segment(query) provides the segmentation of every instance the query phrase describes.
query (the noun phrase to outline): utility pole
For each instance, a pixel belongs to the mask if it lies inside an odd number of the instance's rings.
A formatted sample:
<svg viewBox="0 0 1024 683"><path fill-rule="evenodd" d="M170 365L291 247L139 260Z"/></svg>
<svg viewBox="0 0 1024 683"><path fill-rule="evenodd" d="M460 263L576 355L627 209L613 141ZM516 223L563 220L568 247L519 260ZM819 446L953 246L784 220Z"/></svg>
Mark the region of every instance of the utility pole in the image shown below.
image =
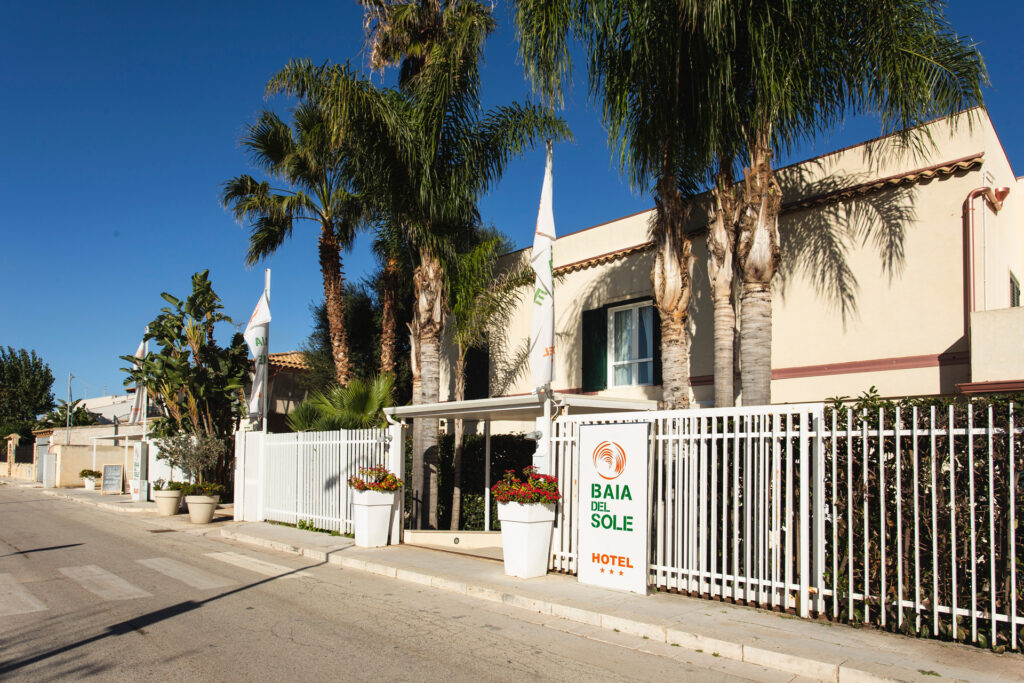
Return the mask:
<svg viewBox="0 0 1024 683"><path fill-rule="evenodd" d="M68 378L67 393L66 416L66 441L65 445L70 445L71 411L71 382L73 375L69 372Z"/></svg>

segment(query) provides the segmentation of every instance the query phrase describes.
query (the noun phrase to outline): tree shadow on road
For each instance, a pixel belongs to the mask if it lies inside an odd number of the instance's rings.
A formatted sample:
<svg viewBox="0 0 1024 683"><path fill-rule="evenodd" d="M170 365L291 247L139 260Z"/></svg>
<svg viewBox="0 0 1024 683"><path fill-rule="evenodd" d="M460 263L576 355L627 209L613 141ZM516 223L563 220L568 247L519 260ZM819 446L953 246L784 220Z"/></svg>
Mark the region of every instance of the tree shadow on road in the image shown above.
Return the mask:
<svg viewBox="0 0 1024 683"><path fill-rule="evenodd" d="M99 632L71 643L55 647L41 653L6 662L0 663L0 678L26 667L46 661L63 654L72 652L107 638L129 634L133 632L145 635L145 628L196 610L208 604L283 578L301 573L327 564L326 560L321 562L253 582L202 600L187 600L112 624ZM98 672L80 671L75 675L85 675Z"/></svg>

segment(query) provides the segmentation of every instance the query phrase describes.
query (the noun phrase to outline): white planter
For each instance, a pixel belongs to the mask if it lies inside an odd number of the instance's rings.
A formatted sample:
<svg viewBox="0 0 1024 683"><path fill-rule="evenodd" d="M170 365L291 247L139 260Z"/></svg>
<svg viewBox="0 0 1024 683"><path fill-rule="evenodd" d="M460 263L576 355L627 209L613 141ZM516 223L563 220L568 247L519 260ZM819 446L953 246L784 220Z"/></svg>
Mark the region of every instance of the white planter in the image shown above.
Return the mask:
<svg viewBox="0 0 1024 683"><path fill-rule="evenodd" d="M353 517L355 536L355 544L360 547L376 547L388 545L388 535L390 530L396 492L362 491L353 490Z"/></svg>
<svg viewBox="0 0 1024 683"><path fill-rule="evenodd" d="M88 491L94 491L96 487L95 479L89 478L83 478L84 485L84 489Z"/></svg>
<svg viewBox="0 0 1024 683"><path fill-rule="evenodd" d="M503 556L506 575L522 578L531 578L545 575L549 564L551 540L555 513L555 505L539 503L526 504L516 503L498 503L498 514L501 526Z"/></svg>
<svg viewBox="0 0 1024 683"><path fill-rule="evenodd" d="M156 503L159 516L171 516L175 515L180 511L182 492L179 490L155 490L152 494Z"/></svg>
<svg viewBox="0 0 1024 683"><path fill-rule="evenodd" d="M215 510L219 501L219 495L217 496L186 496L185 499L188 509L189 516L192 523L201 524L206 524L211 522Z"/></svg>

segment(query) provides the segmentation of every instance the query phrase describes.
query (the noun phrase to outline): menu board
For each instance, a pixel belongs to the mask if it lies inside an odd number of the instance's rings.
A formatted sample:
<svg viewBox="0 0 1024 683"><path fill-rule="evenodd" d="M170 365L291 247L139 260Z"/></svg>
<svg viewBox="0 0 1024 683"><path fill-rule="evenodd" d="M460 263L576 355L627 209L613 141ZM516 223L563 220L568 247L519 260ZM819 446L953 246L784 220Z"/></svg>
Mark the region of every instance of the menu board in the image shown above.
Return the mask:
<svg viewBox="0 0 1024 683"><path fill-rule="evenodd" d="M102 489L102 493L122 493L123 487L123 465L103 465Z"/></svg>

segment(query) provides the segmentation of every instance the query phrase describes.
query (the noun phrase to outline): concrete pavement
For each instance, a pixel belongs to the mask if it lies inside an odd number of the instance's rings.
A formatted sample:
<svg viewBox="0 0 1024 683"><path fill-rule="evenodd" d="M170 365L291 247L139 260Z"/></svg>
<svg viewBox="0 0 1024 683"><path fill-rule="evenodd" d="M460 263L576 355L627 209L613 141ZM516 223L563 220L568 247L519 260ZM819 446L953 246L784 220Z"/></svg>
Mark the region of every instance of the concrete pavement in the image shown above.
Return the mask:
<svg viewBox="0 0 1024 683"><path fill-rule="evenodd" d="M800 680L791 675L614 632L573 633L562 619L388 579L363 571L340 571L323 561L233 543L221 538L218 527L167 526L168 519L141 514L119 514L26 489L0 485L0 680L30 680L89 677L105 680L192 680L243 681L336 679L505 681L514 678L546 680Z"/></svg>
<svg viewBox="0 0 1024 683"><path fill-rule="evenodd" d="M891 680L908 681L961 680L1024 681L1024 657L1016 654L998 655L967 646L908 637L825 622L813 622L734 605L665 594L638 596L580 585L574 577L551 574L538 579L522 580L504 576L500 562L409 546L369 549L355 548L350 539L263 523L235 523L224 519L217 527L223 538L270 550L298 555L328 566L351 570L470 599L513 610L522 619L540 619L547 626L589 639L638 638L644 647L660 645L698 657L709 655L715 659L826 681ZM184 516L163 519L146 509L134 516L141 522L206 535L206 528L189 525ZM132 503L112 502L108 504L85 492L62 492L76 501L100 504L122 512Z"/></svg>
<svg viewBox="0 0 1024 683"><path fill-rule="evenodd" d="M741 606L662 593L641 596L582 585L572 576L554 574L527 580L504 576L501 562L406 545L372 549L355 548L351 540L267 523L241 523L223 527L221 535L237 541L301 555L337 566L392 578L560 619L568 630L579 634L626 633L656 642L824 681L934 681L938 679L981 681L1024 681L1024 656L1012 653L1000 655L964 645L909 637L822 621L816 622Z"/></svg>

